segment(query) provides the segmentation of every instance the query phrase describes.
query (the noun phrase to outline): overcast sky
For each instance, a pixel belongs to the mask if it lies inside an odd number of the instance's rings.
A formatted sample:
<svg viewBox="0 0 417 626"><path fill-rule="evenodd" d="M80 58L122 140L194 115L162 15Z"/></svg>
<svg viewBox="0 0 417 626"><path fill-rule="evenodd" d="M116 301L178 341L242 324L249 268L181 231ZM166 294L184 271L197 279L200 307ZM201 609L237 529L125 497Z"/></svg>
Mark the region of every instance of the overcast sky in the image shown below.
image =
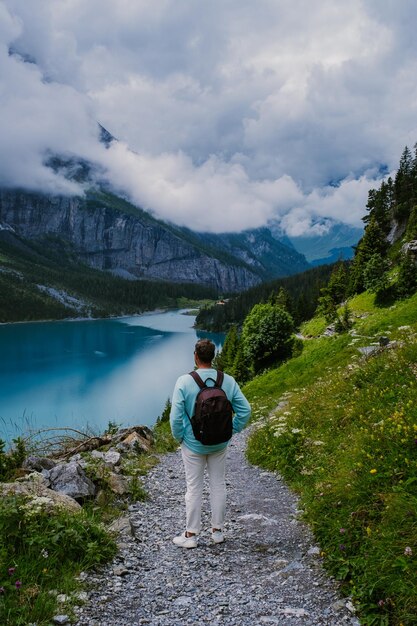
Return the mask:
<svg viewBox="0 0 417 626"><path fill-rule="evenodd" d="M157 216L198 230L227 231L258 227L277 217L289 235L315 232L317 220L328 217L360 227L369 188L378 185L382 172L396 169L403 147L417 142L417 2L411 0L209 0L0 0L0 184L61 193L79 193L80 189L44 166L49 154L79 155L99 163L114 187ZM97 121L119 139L107 151L98 139Z"/></svg>

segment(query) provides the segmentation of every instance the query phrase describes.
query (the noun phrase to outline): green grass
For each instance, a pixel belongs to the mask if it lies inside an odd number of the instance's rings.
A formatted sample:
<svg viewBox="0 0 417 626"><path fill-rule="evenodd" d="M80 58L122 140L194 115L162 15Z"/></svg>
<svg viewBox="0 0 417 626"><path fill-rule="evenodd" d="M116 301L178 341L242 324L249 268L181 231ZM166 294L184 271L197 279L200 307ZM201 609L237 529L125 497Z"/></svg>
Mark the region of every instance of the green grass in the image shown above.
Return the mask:
<svg viewBox="0 0 417 626"><path fill-rule="evenodd" d="M300 332L306 337L316 337L321 335L324 331L328 325L324 317L319 316L315 317L308 321L303 323L301 326Z"/></svg>
<svg viewBox="0 0 417 626"><path fill-rule="evenodd" d="M4 497L0 502L0 622L3 626L25 626L30 623L35 623L39 626L50 624L51 619L58 609L56 595L63 594L69 596L65 606L59 609L71 613L71 608L76 602L75 593L80 590L80 584L76 578L78 574L110 559L116 552L115 543L98 520L91 514L84 511L77 514L69 514L62 512L51 515L34 507L29 508L23 497Z"/></svg>
<svg viewBox="0 0 417 626"><path fill-rule="evenodd" d="M305 341L301 355L286 362L279 368L258 376L245 385L245 394L254 407L254 415L259 416L265 416L266 412L274 408L283 394L290 392L299 392L318 379L324 374L334 368L345 365L356 352L356 348L349 346L350 340L349 334L329 338L325 337L314 340Z"/></svg>
<svg viewBox="0 0 417 626"><path fill-rule="evenodd" d="M417 624L417 357L417 295L385 309L375 307L373 295L361 294L349 303L354 314L366 317L354 317L354 329L359 336L354 339L347 335L305 341L303 354L274 370L258 377L246 385L244 391L253 404L255 417L260 420L249 442L248 455L250 461L280 473L299 494L306 518L320 543L327 568L341 582L343 590L354 599L364 625L394 626ZM373 344L379 336L386 333L397 342L393 346L366 358L359 354L357 346ZM274 410L280 400L287 402Z"/></svg>
<svg viewBox="0 0 417 626"><path fill-rule="evenodd" d="M110 470L85 452L85 458L90 460L84 470L94 481L99 490L97 497L93 500L86 502L80 512L72 514L58 510L46 512L42 503L20 496L8 496L0 499L0 625L5 626L26 626L30 623L35 623L39 626L49 626L54 615L64 613L75 619L74 606L81 604L76 594L83 588L78 576L81 571L86 572L88 581L88 571L111 559L116 553L115 540L105 528L127 508L128 503L146 500L148 496L140 478L159 462L159 454L177 450L178 444L171 435L169 420L169 401L153 430L154 442L148 453L134 452L123 455L121 466L122 473L129 481L129 492L123 497L112 492L109 482ZM4 444L0 440L0 480L11 480L19 471L22 461L27 455L17 439L14 453L4 452ZM64 594L66 598L64 604L57 602L57 594ZM117 424L109 423L109 432L117 432Z"/></svg>
<svg viewBox="0 0 417 626"><path fill-rule="evenodd" d="M390 330L395 334L397 328L406 325L415 325L417 317L417 294L414 294L411 298L397 301L394 305L386 308L375 307L375 305L369 307L368 311L369 315L365 318L360 320L357 325L358 332L370 335L375 334L382 334ZM352 300L351 307L353 312L366 312L366 310L358 308L364 305L365 297L358 296Z"/></svg>

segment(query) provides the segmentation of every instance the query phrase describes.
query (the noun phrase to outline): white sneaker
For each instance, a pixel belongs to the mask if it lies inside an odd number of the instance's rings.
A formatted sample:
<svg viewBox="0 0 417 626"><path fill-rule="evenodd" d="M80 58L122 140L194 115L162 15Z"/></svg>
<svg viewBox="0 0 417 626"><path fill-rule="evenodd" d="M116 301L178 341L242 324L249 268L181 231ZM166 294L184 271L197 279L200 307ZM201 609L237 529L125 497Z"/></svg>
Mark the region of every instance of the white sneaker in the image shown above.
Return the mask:
<svg viewBox="0 0 417 626"><path fill-rule="evenodd" d="M197 536L195 535L188 537L186 536L185 532L180 535L173 538L173 543L178 546L184 548L196 548L197 546Z"/></svg>
<svg viewBox="0 0 417 626"><path fill-rule="evenodd" d="M218 530L212 532L212 541L217 544L224 542L224 535L222 531Z"/></svg>

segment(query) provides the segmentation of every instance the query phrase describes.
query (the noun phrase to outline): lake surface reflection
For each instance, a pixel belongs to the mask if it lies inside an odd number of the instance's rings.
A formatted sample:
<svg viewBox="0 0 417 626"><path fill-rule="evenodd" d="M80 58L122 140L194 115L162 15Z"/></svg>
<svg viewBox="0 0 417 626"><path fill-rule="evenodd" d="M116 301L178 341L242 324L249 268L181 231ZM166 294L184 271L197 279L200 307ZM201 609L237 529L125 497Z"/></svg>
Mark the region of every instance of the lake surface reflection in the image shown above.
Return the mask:
<svg viewBox="0 0 417 626"><path fill-rule="evenodd" d="M193 346L199 337L209 337L219 349L223 341L223 335L196 331L192 326L196 318L179 311L171 311L119 319L15 324L0 326L0 438L8 440L31 429L67 426L84 429L87 425L97 431L103 431L111 420L124 425L143 424L152 426L162 411L166 400L171 394L177 377L193 368Z"/></svg>

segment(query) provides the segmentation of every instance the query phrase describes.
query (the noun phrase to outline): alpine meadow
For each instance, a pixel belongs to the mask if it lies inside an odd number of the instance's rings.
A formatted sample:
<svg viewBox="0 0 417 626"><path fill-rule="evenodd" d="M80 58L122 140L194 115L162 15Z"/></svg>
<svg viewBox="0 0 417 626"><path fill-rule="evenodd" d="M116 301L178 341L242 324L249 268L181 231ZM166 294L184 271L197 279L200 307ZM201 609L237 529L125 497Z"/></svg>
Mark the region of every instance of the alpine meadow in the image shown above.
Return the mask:
<svg viewBox="0 0 417 626"><path fill-rule="evenodd" d="M245 318L241 327L232 325L218 359L221 366L246 383L244 390L254 407L254 429L247 452L250 462L280 473L300 496L304 519L311 525L321 548L321 555L327 568L341 582L343 591L355 601L363 625L417 624L416 583L417 500L415 493L417 474L417 156L405 148L394 180L389 178L369 194L364 234L357 246L353 262L335 264L327 284L321 290L315 317L301 323L296 337L291 333L289 306L290 294L276 284L275 296L265 288L265 303L255 305ZM230 310L230 323L234 322L232 304L225 311L225 321ZM263 348L264 363L259 359L260 343Z"/></svg>

